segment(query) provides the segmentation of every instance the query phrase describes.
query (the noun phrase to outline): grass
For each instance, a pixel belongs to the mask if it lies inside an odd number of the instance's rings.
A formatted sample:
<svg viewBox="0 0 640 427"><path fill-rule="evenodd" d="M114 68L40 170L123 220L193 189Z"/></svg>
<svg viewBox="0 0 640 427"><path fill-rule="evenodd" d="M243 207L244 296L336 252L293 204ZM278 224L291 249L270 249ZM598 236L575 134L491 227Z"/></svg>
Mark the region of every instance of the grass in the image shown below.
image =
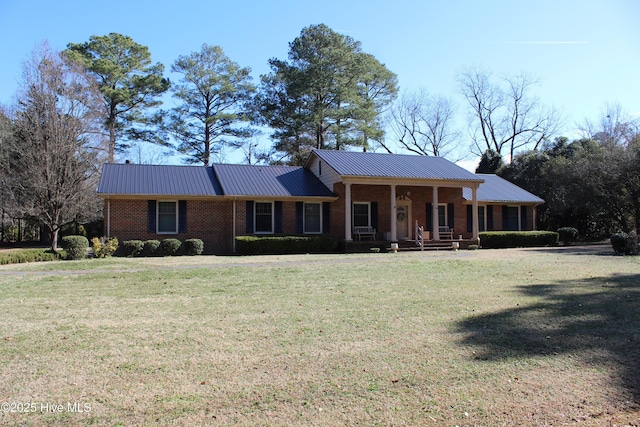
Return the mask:
<svg viewBox="0 0 640 427"><path fill-rule="evenodd" d="M0 413L0 424L33 426L54 425L431 425L436 426L567 425L636 425L640 417L640 290L639 257L611 257L608 250L585 253L571 249L495 250L427 253L242 257L195 257L95 260L0 267L0 399L7 402L37 402L36 413ZM91 412L52 412L43 404L87 403Z"/></svg>

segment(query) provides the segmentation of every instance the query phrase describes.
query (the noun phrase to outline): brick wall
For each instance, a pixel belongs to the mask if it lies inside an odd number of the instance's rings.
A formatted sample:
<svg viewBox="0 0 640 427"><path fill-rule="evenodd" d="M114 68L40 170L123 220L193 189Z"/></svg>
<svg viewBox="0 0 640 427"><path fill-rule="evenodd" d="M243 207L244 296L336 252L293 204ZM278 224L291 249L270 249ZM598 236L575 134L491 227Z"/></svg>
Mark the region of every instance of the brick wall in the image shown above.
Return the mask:
<svg viewBox="0 0 640 427"><path fill-rule="evenodd" d="M203 240L205 253L214 254L232 253L232 202L228 201L194 200L187 200L187 225L185 233L171 234L159 234L148 231L148 200L134 200L112 199L105 202L105 211L104 232L106 236L110 226L110 236L117 237L120 241L137 239L142 240L176 238L183 241L190 238L198 238ZM110 220L106 217L110 210ZM106 206L110 202L110 209Z"/></svg>

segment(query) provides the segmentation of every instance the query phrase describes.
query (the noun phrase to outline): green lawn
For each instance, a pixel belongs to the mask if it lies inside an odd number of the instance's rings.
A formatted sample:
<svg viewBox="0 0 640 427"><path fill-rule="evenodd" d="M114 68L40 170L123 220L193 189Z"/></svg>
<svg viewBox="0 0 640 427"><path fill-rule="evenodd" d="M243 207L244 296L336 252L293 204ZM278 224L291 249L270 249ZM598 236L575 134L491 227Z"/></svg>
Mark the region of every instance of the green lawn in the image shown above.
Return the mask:
<svg viewBox="0 0 640 427"><path fill-rule="evenodd" d="M637 425L640 415L640 257L617 257L606 246L596 250L534 249L386 254L237 257L191 257L73 261L0 267L0 400L3 404L0 425L40 426L45 425L159 425L319 425L431 425L435 426L570 425L582 426Z"/></svg>

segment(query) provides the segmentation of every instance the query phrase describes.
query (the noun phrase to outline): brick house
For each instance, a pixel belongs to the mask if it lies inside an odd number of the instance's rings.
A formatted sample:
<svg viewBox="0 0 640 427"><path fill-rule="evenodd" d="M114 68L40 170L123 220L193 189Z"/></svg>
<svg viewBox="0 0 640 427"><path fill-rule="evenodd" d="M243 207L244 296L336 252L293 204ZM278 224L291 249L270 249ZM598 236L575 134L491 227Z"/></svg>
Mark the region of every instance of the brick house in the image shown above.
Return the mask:
<svg viewBox="0 0 640 427"><path fill-rule="evenodd" d="M105 236L117 236L121 241L130 239L199 238L205 242L205 253L226 254L235 253L235 237L245 235L271 235L330 234L345 242L364 237L358 231L366 230L371 240L392 242L415 239L414 223L423 226L431 240L460 238L478 242L478 231L508 229L528 230L535 229L535 208L542 200L520 188L494 175L476 175L442 158L435 157L323 150L313 150L304 167L215 164L210 167L195 166L104 164L97 193L105 201Z"/></svg>

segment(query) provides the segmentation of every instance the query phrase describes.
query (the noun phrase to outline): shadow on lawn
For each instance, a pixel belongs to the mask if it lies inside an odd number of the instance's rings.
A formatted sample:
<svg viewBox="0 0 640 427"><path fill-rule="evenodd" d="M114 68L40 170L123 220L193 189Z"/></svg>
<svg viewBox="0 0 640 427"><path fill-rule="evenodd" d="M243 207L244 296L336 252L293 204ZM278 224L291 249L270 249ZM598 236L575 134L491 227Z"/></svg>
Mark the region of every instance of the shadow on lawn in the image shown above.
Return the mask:
<svg viewBox="0 0 640 427"><path fill-rule="evenodd" d="M518 289L524 296L536 298L536 303L520 305L514 308L468 318L458 324L458 331L468 335L462 343L479 348L477 358L483 360L495 360L520 357L569 353L588 363L598 365L619 376L619 385L633 395L636 403L640 403L640 274L590 278L586 280L564 281L555 283L522 286Z"/></svg>

